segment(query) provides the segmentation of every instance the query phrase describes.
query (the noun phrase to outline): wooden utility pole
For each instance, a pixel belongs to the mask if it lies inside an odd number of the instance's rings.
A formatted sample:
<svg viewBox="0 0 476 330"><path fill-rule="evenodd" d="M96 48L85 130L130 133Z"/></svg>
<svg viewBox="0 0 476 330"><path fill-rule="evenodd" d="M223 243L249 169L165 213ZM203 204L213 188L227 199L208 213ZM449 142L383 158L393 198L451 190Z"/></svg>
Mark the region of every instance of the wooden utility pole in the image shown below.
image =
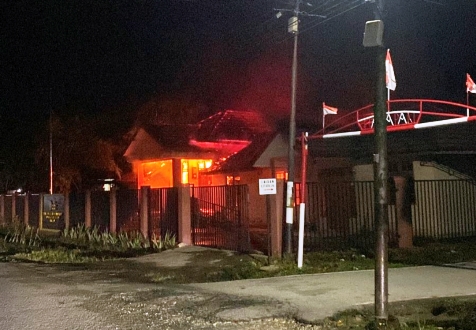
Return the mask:
<svg viewBox="0 0 476 330"><path fill-rule="evenodd" d="M376 53L376 99L374 109L376 154L374 155L375 169L374 177L375 193L376 244L375 267L375 314L377 329L386 329L388 320L388 232L389 228L388 217L388 168L387 145L386 96L386 69L385 65L386 51L382 40L381 45L375 47ZM383 24L384 0L376 0L376 20L382 21L382 28Z"/></svg>

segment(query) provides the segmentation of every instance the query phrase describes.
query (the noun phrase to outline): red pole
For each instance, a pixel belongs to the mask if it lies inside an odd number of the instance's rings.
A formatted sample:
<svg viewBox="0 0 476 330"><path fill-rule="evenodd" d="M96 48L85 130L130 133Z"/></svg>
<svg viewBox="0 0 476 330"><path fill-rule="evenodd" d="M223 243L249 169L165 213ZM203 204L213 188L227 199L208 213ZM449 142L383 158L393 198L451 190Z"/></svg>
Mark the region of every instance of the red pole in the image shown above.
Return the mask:
<svg viewBox="0 0 476 330"><path fill-rule="evenodd" d="M308 145L307 141L308 133L303 132L301 135L301 146L302 150L301 154L302 156L301 173L301 177L300 194L301 198L300 199L300 203L305 203L305 193L307 166Z"/></svg>
<svg viewBox="0 0 476 330"><path fill-rule="evenodd" d="M308 148L307 142L308 132L302 133L301 138L302 157L301 172L300 198L299 213L299 233L298 256L298 268L302 268L303 264L304 235L305 206L306 177L307 158Z"/></svg>

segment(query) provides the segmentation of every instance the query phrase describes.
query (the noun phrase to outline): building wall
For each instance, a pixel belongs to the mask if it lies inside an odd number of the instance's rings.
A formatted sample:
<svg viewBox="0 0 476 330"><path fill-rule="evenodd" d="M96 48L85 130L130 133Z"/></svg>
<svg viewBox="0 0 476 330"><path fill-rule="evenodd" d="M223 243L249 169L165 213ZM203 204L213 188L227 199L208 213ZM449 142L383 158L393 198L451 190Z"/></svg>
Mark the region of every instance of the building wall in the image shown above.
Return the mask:
<svg viewBox="0 0 476 330"><path fill-rule="evenodd" d="M421 161L414 161L413 163L413 167L414 179L417 180L453 180L458 179L458 178L443 171L437 168L430 166L422 166L420 162Z"/></svg>
<svg viewBox="0 0 476 330"><path fill-rule="evenodd" d="M373 181L373 165L371 164L364 164L362 165L358 165L354 166L353 171L353 179L356 181Z"/></svg>
<svg viewBox="0 0 476 330"><path fill-rule="evenodd" d="M413 161L413 176L414 180L454 180L458 178L443 171L437 168L430 166L422 166L420 161ZM353 167L354 179L356 181L373 181L373 164L364 164L362 165L357 165Z"/></svg>

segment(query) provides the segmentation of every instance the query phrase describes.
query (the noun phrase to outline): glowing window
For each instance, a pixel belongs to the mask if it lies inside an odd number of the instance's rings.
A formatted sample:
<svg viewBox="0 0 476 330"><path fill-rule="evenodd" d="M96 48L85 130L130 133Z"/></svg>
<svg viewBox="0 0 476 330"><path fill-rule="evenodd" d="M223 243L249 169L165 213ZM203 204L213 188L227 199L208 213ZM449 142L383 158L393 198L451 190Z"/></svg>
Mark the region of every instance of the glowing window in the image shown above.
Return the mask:
<svg viewBox="0 0 476 330"><path fill-rule="evenodd" d="M181 180L182 184L187 184L189 182L188 173L189 175L188 168L188 162L187 160L183 160L181 161L182 167L182 173Z"/></svg>
<svg viewBox="0 0 476 330"><path fill-rule="evenodd" d="M172 160L161 160L163 161L148 162L144 162L139 165L138 178L138 187L145 186L149 186L152 188L156 188L171 187L173 182L172 177Z"/></svg>
<svg viewBox="0 0 476 330"><path fill-rule="evenodd" d="M276 179L281 180L287 180L287 172L283 171L277 171L276 174Z"/></svg>
<svg viewBox="0 0 476 330"><path fill-rule="evenodd" d="M226 177L227 185L232 185L239 184L240 180L240 177L238 176L228 176Z"/></svg>

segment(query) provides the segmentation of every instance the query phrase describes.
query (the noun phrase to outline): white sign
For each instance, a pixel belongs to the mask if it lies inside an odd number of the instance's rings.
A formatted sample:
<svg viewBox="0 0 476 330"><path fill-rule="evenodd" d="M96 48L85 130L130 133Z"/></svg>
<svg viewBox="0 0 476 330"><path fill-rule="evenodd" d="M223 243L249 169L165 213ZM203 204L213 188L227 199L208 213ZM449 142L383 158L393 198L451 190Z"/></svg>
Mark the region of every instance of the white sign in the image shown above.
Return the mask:
<svg viewBox="0 0 476 330"><path fill-rule="evenodd" d="M272 195L276 194L276 179L272 178L274 179L259 179L259 194L262 195Z"/></svg>

